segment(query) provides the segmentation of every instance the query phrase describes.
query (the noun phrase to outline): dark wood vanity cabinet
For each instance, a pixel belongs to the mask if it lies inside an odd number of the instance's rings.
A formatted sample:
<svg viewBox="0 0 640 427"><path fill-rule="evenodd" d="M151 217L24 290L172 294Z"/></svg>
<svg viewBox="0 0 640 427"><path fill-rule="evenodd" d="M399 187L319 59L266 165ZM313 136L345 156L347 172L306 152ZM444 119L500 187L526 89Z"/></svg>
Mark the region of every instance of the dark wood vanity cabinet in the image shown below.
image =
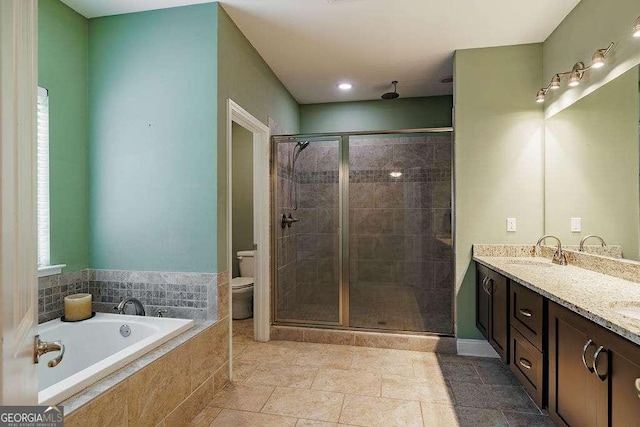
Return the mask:
<svg viewBox="0 0 640 427"><path fill-rule="evenodd" d="M503 361L508 362L509 329L508 312L509 283L507 278L479 264L478 263L476 278L476 326L492 345Z"/></svg>
<svg viewBox="0 0 640 427"><path fill-rule="evenodd" d="M624 427L640 424L640 391L637 382L640 377L640 347L634 344L579 315L550 301L548 314L549 342L549 415L555 424L561 426L601 426Z"/></svg>
<svg viewBox="0 0 640 427"><path fill-rule="evenodd" d="M546 367L545 361L546 347L546 308L545 299L539 294L512 281L510 285L509 310L509 322L511 327L510 358L511 369L537 405L542 408L546 402Z"/></svg>

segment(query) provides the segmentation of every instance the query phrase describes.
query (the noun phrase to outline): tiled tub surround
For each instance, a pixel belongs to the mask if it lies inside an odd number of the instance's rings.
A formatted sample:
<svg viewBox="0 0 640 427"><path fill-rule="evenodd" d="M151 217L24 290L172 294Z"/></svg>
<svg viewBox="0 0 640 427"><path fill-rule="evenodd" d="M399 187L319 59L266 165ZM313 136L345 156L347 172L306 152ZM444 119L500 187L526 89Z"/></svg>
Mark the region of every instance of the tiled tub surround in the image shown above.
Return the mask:
<svg viewBox="0 0 640 427"><path fill-rule="evenodd" d="M158 310L166 310L163 316L201 320L217 318L217 297L218 287L223 284L228 284L228 276L226 272L217 274L206 273L141 272L137 271L103 270L83 270L81 271L39 278L39 324L63 316L65 296L76 293L92 293L94 311L114 313L113 308L122 300L128 297L138 298L143 303L148 316L158 316ZM133 310L130 306L127 310Z"/></svg>
<svg viewBox="0 0 640 427"><path fill-rule="evenodd" d="M544 248L541 256L531 257L534 246L506 246L502 250L496 245L474 245L474 260L533 290L547 298L628 339L636 344L640 344L640 320L624 316L613 310L617 304L631 304L640 302L640 283L623 279L572 265L572 256L575 257L574 261L583 257L600 259L602 263L612 268L610 263L617 262L617 270L624 270L633 262L572 252L568 253L569 265L565 266L553 265L549 259L553 252L552 248ZM527 265L527 261L547 264L548 266ZM633 272L624 274L635 275L635 262ZM506 253L510 254L507 256L494 256ZM524 256L529 258L524 262L522 262Z"/></svg>
<svg viewBox="0 0 640 427"><path fill-rule="evenodd" d="M174 426L187 425L189 420L209 403L215 393L222 389L229 380L229 287L228 281L218 284L218 321L196 321L194 327L60 404L65 406L65 425L82 427L90 425L105 426Z"/></svg>

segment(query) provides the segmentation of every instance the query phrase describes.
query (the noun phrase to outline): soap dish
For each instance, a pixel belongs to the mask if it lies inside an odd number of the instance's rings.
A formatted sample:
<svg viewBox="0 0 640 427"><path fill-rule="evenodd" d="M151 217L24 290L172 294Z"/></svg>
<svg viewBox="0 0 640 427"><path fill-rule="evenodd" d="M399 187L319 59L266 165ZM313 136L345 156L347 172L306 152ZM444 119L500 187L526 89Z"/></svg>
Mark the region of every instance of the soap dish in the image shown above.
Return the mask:
<svg viewBox="0 0 640 427"><path fill-rule="evenodd" d="M59 319L63 322L78 322L90 319L91 318L95 317L96 313L97 312L92 312L91 316L85 319L77 320L66 320L64 315Z"/></svg>

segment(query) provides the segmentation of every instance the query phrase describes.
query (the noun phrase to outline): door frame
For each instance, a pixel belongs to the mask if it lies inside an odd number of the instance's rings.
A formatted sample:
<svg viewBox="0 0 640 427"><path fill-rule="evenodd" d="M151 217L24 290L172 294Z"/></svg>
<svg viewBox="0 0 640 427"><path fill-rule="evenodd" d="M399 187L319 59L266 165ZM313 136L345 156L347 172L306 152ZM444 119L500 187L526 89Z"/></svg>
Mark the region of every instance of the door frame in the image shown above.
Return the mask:
<svg viewBox="0 0 640 427"><path fill-rule="evenodd" d="M253 216L255 253L254 308L254 340L262 342L270 341L270 275L269 271L270 259L269 223L270 213L269 196L270 192L269 183L269 147L270 131L268 127L231 99L227 100L227 110L226 137L227 165L227 266L230 273L233 261L232 246L232 127L234 122L253 134ZM229 277L229 319L230 341L232 338L232 296L231 277Z"/></svg>

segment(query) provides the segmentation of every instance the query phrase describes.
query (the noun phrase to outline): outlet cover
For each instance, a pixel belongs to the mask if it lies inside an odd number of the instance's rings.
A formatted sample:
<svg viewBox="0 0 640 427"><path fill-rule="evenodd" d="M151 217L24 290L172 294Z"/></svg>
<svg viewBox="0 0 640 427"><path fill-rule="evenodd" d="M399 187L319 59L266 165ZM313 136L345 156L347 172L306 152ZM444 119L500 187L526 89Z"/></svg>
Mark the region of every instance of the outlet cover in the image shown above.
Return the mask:
<svg viewBox="0 0 640 427"><path fill-rule="evenodd" d="M507 232L516 232L517 227L516 226L516 218L507 218Z"/></svg>
<svg viewBox="0 0 640 427"><path fill-rule="evenodd" d="M571 232L581 232L581 218L571 218Z"/></svg>

